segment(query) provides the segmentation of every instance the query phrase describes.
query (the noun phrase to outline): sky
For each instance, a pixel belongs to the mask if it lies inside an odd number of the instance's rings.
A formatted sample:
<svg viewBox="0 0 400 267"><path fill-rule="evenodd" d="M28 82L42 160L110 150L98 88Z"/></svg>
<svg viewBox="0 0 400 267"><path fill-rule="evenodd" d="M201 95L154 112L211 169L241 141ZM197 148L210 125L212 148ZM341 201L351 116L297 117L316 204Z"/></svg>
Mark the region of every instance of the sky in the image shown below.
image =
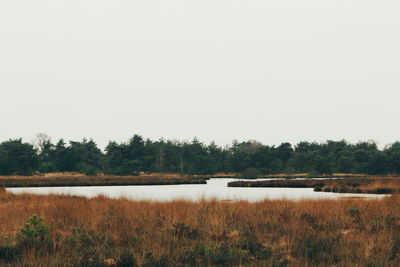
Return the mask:
<svg viewBox="0 0 400 267"><path fill-rule="evenodd" d="M46 133L56 142L60 137L69 140L94 139L102 149L111 139L122 143L135 134L154 139L192 140L194 136L204 142L214 141L220 145L228 144L235 139L241 141L254 139L271 146L286 142L338 140L345 139L351 142L374 140L381 146L400 140L400 28L400 1L342 0L284 0L280 1L250 0L136 0L51 0L16 0L0 2L0 141L20 137L29 142L39 133Z"/></svg>

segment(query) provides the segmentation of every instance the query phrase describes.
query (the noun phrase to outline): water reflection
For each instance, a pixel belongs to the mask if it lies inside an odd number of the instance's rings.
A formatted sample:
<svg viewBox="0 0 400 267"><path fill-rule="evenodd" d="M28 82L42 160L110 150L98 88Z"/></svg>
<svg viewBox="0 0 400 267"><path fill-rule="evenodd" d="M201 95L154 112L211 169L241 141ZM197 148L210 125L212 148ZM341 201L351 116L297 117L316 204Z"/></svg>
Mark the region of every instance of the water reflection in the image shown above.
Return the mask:
<svg viewBox="0 0 400 267"><path fill-rule="evenodd" d="M194 201L202 199L235 200L246 200L252 202L260 201L266 199L287 199L291 200L310 199L336 199L346 197L360 197L379 198L386 195L366 194L336 193L314 192L312 188L249 188L227 187L227 182L236 181L240 179L210 179L207 184L195 185L174 185L152 186L100 186L78 187L55 187L21 188L7 188L6 190L13 193L54 194L61 194L77 196L92 197L103 195L112 198L120 198L122 197L135 200L143 200L166 201L177 199L182 199Z"/></svg>

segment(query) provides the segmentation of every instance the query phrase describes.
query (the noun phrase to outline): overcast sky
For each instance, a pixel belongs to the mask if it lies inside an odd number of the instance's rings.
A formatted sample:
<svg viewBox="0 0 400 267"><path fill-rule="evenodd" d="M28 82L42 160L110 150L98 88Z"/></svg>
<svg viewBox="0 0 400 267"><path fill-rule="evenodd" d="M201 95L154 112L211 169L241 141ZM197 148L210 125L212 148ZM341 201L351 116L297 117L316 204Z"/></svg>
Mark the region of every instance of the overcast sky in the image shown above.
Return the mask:
<svg viewBox="0 0 400 267"><path fill-rule="evenodd" d="M110 0L20 1L0 1L0 141L21 136L26 141L32 140L37 133L46 133L55 141L60 138L78 140L84 137L93 138L103 149L109 140L125 141L135 133L154 139L162 137L169 139L190 140L196 136L206 143L214 140L222 146L235 139L242 140L255 139L270 145L284 142L339 140L345 139L351 142L373 139L381 146L400 139L400 2L381 0L283 0L279 1L223 0L155 0L133 1Z"/></svg>

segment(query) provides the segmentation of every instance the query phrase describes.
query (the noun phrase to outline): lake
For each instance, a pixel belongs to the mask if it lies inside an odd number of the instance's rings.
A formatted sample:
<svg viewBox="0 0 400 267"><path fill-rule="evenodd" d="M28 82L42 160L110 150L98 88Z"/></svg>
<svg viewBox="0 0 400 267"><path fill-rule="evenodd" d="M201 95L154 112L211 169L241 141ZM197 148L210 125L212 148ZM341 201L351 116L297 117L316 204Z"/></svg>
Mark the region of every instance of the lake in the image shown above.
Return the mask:
<svg viewBox="0 0 400 267"><path fill-rule="evenodd" d="M246 200L252 202L261 201L267 199L271 200L276 199L298 200L303 199L336 199L346 197L357 197L380 198L388 195L366 194L338 193L314 192L312 188L271 188L227 187L227 182L238 181L241 179L216 178L208 180L206 184L178 185L146 186L96 186L74 187L41 187L19 188L6 188L7 191L17 194L23 193L38 194L61 194L74 196L95 197L101 195L112 198L119 198L123 197L128 199L137 200L170 201L176 199L182 199L194 201L202 199L213 199L230 201L233 200Z"/></svg>

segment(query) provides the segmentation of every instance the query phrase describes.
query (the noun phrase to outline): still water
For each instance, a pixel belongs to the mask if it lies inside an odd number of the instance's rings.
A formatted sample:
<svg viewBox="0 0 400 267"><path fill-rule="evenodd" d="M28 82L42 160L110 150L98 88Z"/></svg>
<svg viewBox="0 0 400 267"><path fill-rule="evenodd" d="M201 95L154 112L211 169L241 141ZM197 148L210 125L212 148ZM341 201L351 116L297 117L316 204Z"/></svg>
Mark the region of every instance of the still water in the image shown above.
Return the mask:
<svg viewBox="0 0 400 267"><path fill-rule="evenodd" d="M101 195L112 198L119 198L123 197L128 199L139 200L170 201L176 199L182 199L194 201L202 199L233 200L246 200L252 202L260 201L266 199L287 199L291 200L310 199L334 199L346 197L358 197L379 198L386 195L366 194L336 193L314 192L312 188L253 188L227 187L227 182L237 181L240 179L226 179L219 178L207 180L207 184L179 185L145 186L96 186L74 187L48 187L26 188L7 188L6 190L16 194L21 193L44 194L60 194L76 196L93 197Z"/></svg>

